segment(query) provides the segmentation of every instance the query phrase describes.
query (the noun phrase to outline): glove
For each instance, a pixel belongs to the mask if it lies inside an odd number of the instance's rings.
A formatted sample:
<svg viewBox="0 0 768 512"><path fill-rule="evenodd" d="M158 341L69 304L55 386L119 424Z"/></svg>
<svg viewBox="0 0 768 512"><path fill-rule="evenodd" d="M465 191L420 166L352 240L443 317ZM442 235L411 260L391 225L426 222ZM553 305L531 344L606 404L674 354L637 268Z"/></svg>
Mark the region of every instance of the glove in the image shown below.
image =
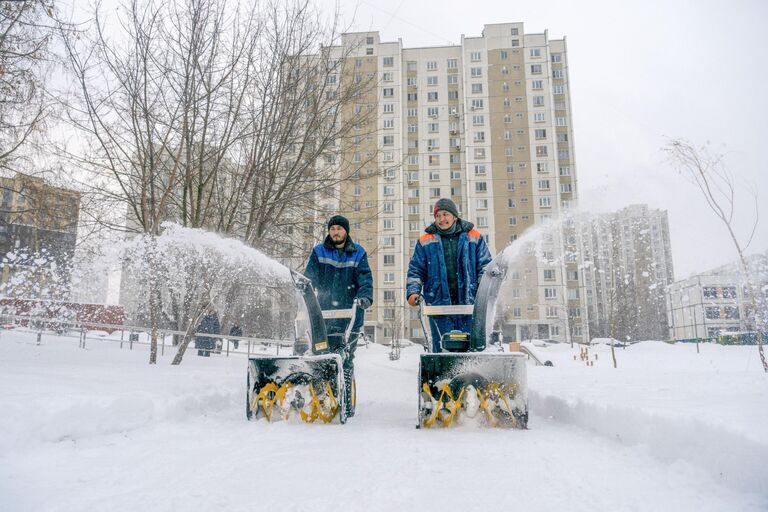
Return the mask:
<svg viewBox="0 0 768 512"><path fill-rule="evenodd" d="M372 302L370 298L366 297L362 297L357 299L360 307L364 310L368 309L371 306Z"/></svg>
<svg viewBox="0 0 768 512"><path fill-rule="evenodd" d="M411 306L415 307L419 304L421 300L421 296L419 294L413 293L415 294L411 294L408 298L408 302Z"/></svg>

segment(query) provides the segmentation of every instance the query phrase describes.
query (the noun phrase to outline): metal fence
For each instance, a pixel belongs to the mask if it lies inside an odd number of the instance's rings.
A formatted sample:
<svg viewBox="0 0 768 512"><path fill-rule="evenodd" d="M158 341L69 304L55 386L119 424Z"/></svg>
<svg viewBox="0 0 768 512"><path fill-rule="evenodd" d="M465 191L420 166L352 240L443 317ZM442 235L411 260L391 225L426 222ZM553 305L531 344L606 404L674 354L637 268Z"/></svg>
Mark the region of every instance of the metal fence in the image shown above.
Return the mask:
<svg viewBox="0 0 768 512"><path fill-rule="evenodd" d="M119 343L121 349L125 347L132 351L134 345L150 345L149 341L141 341L139 334L151 335L151 330L146 327L71 321L31 315L0 315L0 320L4 331L10 327L14 330L36 333L37 337L37 345L41 343L43 333L49 333L74 338L76 333L79 340L79 348L85 348L88 341ZM221 348L208 350L217 353L224 353L227 357L231 354L250 356L257 346L267 350L274 349L276 354L280 354L281 349L293 348L294 340L284 339L273 339L205 333L194 333L190 337L207 337L221 340ZM175 347L172 342L167 344L167 337L186 336L187 332L168 329L158 329L158 343L161 356L165 354L166 346L170 349ZM94 331L121 331L120 339L89 335ZM238 341L238 348L234 349L234 341Z"/></svg>

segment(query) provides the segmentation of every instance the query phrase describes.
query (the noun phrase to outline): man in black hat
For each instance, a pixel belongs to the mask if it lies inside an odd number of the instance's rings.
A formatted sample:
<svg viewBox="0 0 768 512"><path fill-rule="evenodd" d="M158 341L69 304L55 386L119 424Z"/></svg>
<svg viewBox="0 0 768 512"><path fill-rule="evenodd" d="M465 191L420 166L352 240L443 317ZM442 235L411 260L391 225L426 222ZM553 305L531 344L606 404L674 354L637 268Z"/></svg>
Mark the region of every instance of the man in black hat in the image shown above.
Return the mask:
<svg viewBox="0 0 768 512"><path fill-rule="evenodd" d="M352 241L349 235L350 228L348 219L340 215L335 215L327 222L328 234L323 243L315 246L311 254L304 274L312 283L317 293L319 304L322 310L339 309L348 309L353 307L353 301L357 298L360 306L355 317L345 359L343 363L347 394L347 416L353 416L354 412L351 396L354 367L353 361L358 335L364 323L364 310L370 307L373 302L372 274L365 249ZM343 336L348 324L346 319L326 320L326 327L329 335Z"/></svg>
<svg viewBox="0 0 768 512"><path fill-rule="evenodd" d="M423 297L427 305L474 305L476 294L484 269L492 259L485 240L472 223L459 218L459 213L455 203L450 198L441 198L436 203L433 210L435 222L428 226L416 245L413 256L410 261L406 285L406 297L411 306L417 306L419 297ZM442 334L454 330L470 332L471 318L465 315L430 317L430 326L433 352L441 352L440 338Z"/></svg>

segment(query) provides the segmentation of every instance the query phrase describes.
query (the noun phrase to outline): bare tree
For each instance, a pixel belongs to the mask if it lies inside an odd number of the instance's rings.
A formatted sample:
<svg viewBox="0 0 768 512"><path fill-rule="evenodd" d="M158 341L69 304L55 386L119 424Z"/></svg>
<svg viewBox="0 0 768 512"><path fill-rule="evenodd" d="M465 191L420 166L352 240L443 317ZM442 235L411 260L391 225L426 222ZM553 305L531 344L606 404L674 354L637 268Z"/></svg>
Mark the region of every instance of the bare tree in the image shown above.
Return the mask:
<svg viewBox="0 0 768 512"><path fill-rule="evenodd" d="M91 194L100 198L99 205L127 212L127 222L97 214L92 215L110 228L159 237L161 224L169 219L188 227L209 229L236 237L272 256L291 257L312 232L317 212L323 212L325 197L332 196L338 184L376 157L372 154L359 161L347 161L352 136L376 129L367 123L375 114L375 104L350 115L361 90L373 87L375 78L355 75L350 47L339 44L341 36L336 26L326 26L309 2L236 3L225 0L134 0L123 5L117 20L106 20L98 7L94 13L94 37L76 39L63 33L70 66L80 91L77 103L70 106L70 121L87 140L87 147L66 153L72 163L85 170ZM177 329L184 331L200 303L200 296L169 296ZM162 282L149 285L150 322L153 333L150 363L156 360L157 311L162 310ZM158 263L149 249L145 253L148 279L156 279ZM229 293L234 302L236 288Z"/></svg>
<svg viewBox="0 0 768 512"><path fill-rule="evenodd" d="M766 321L760 309L760 293L757 276L753 276L746 257L746 252L756 232L759 221L759 214L757 196L754 196L754 221L746 241L740 240L735 231L734 215L737 204L735 189L736 183L733 175L726 166L721 155L712 154L707 147L696 147L687 141L680 139L676 139L667 144L664 149L673 165L696 185L711 210L726 228L738 256L738 263L749 308L748 315L754 317L759 355L765 372L768 372L768 365L763 346L763 333L766 328Z"/></svg>
<svg viewBox="0 0 768 512"><path fill-rule="evenodd" d="M44 73L52 55L49 46L52 33L53 0L29 0L24 2L0 1L0 171L31 170L30 160L32 144L35 136L43 130L45 121L49 113L51 103L44 90Z"/></svg>

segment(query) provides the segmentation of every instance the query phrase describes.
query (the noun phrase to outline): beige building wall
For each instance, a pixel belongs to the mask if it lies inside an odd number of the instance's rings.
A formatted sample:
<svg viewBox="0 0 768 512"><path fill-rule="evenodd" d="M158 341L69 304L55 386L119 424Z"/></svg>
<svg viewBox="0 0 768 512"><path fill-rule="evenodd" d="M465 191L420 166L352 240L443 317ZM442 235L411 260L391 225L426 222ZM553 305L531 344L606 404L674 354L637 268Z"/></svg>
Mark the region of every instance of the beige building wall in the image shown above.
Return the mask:
<svg viewBox="0 0 768 512"><path fill-rule="evenodd" d="M480 37L463 37L459 46L403 48L402 42L381 42L377 32L346 34L342 45L356 45L353 58L361 60L360 73L376 73L376 94L359 102L366 107L373 103L377 113L376 135L355 142L349 151L376 154L376 169L341 184L339 211L350 218L353 238L365 246L374 273L375 305L366 317L366 328L382 342L401 330L405 337L422 338L421 327L414 310L404 307L405 275L417 239L432 221L432 206L439 197L452 197L464 217L474 223L486 239L494 256L534 225L556 218L575 205L576 188L565 40L550 41L547 34L525 34L522 22L486 25ZM521 279L520 315L506 317L504 329L507 338L543 337L580 341L589 335L580 317L582 297L574 229L567 227L550 240L551 263L529 258L517 272ZM555 297L544 288L557 289Z"/></svg>

